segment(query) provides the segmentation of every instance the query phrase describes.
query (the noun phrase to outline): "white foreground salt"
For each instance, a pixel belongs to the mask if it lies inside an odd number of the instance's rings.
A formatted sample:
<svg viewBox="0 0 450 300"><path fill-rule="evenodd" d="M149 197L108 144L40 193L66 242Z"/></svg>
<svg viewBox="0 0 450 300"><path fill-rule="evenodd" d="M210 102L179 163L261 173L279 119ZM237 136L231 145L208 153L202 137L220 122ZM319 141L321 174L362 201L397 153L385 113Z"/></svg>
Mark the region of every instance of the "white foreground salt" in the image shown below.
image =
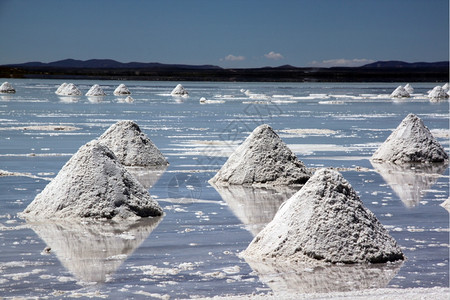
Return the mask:
<svg viewBox="0 0 450 300"><path fill-rule="evenodd" d="M383 263L401 260L405 258L400 248L394 240L372 212L365 208L357 193L339 172L329 169L319 169L302 188L282 205L272 221L255 237L246 250L242 252L242 257L252 260L271 260L285 264L286 262L307 263L313 265L331 263Z"/></svg>

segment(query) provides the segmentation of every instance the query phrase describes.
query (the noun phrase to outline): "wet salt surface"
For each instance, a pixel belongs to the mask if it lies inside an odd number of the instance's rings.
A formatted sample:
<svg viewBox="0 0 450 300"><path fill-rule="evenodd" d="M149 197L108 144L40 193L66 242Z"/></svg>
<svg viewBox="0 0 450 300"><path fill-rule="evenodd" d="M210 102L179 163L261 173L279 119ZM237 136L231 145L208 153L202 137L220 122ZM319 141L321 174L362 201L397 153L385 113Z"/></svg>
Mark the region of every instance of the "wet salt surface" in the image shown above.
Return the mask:
<svg viewBox="0 0 450 300"><path fill-rule="evenodd" d="M95 102L84 96L63 99L53 93L63 81L53 80L10 80L17 94L0 96L0 295L4 297L27 296L54 298L65 296L83 296L118 298L185 298L195 296L234 295L271 292L330 292L375 287L449 287L449 213L439 205L449 197L449 168L444 166L433 170L372 165L367 159L409 112L417 114L449 153L448 101L432 103L426 98L426 94L436 83L413 83L415 97L401 100L389 98L390 92L401 83L335 84L303 83L181 83L190 92L187 99L168 95L178 82L125 82L136 101L124 104L113 92L119 81L73 81L84 94L94 84L99 84L108 95ZM263 123L269 124L309 168L336 167L352 185L364 202L397 241L407 258L402 265L311 269L288 272L268 266L250 265L235 255L247 247L253 237L276 212L276 206L293 191L282 190L218 190L206 183L254 128ZM28 224L16 217L48 183L80 146L102 134L111 125L121 119L135 120L171 163L166 170L134 171L166 213L162 219L132 227L53 224L47 226ZM198 103L201 97L226 102L204 105ZM316 278L343 279L330 286ZM75 128L69 132L58 128Z"/></svg>

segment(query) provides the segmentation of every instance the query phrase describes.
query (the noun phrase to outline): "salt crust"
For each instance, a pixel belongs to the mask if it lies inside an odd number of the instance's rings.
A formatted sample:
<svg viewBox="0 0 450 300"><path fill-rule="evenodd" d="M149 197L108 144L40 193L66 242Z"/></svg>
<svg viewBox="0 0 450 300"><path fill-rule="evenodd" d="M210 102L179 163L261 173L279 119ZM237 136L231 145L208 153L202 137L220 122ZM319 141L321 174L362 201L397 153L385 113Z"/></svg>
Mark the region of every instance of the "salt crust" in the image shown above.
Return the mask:
<svg viewBox="0 0 450 300"><path fill-rule="evenodd" d="M375 152L371 158L374 161L387 161L395 163L415 162L420 163L426 163L443 162L448 160L448 155L439 143L433 136L428 128L424 124L420 118L413 114L409 114L391 134L386 140Z"/></svg>
<svg viewBox="0 0 450 300"><path fill-rule="evenodd" d="M148 137L147 135L143 133L135 122L128 120L120 121L113 125L100 136L98 140L109 148L123 165L128 166L164 166L169 164L164 156Z"/></svg>
<svg viewBox="0 0 450 300"><path fill-rule="evenodd" d="M390 97L401 98L406 98L410 97L410 95L406 89L402 86L399 86L391 93Z"/></svg>
<svg viewBox="0 0 450 300"><path fill-rule="evenodd" d="M128 88L127 88L125 84L121 84L114 90L113 94L116 95L130 95L131 93Z"/></svg>
<svg viewBox="0 0 450 300"><path fill-rule="evenodd" d="M245 258L261 260L270 259L282 261L303 262L315 264L338 263L382 263L405 259L404 255L394 239L377 219L375 215L365 207L356 192L338 171L323 168L318 170L301 189L282 205L273 219L253 240L245 251L241 255Z"/></svg>
<svg viewBox="0 0 450 300"><path fill-rule="evenodd" d="M106 219L118 218L131 219L142 217L157 216L164 214L162 209L143 186L123 167L112 151L98 141L94 140L81 147L63 167L57 175L19 216L29 219L58 219L83 218Z"/></svg>
<svg viewBox="0 0 450 300"><path fill-rule="evenodd" d="M188 93L186 89L180 84L179 84L172 90L171 95L174 96L188 96Z"/></svg>
<svg viewBox="0 0 450 300"><path fill-rule="evenodd" d="M85 95L88 96L105 96L106 94L103 90L98 84L94 84Z"/></svg>
<svg viewBox="0 0 450 300"><path fill-rule="evenodd" d="M12 85L8 82L3 82L0 86L0 93L15 93L16 91Z"/></svg>
<svg viewBox="0 0 450 300"><path fill-rule="evenodd" d="M65 96L81 96L82 94L80 90L72 83L66 84L68 83L63 83L57 90L55 93L58 95Z"/></svg>
<svg viewBox="0 0 450 300"><path fill-rule="evenodd" d="M304 184L310 177L311 173L274 131L269 125L264 124L257 127L243 143L232 153L227 161L213 178L209 182L216 185L228 185L232 184L245 185L258 185L262 186L281 185Z"/></svg>

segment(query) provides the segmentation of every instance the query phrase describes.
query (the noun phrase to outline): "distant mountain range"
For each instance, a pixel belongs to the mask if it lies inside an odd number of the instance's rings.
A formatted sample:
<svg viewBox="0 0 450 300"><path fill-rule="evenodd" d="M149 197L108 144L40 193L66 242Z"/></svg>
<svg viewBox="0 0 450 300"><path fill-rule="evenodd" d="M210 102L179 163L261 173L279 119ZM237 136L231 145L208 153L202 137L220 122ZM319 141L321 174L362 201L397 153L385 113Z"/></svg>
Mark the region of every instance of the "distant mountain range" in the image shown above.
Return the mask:
<svg viewBox="0 0 450 300"><path fill-rule="evenodd" d="M98 59L84 60L66 59L48 63L36 62L30 62L18 64L13 64L3 65L3 67L13 67L36 68L46 67L55 68L72 68L95 69L161 69L184 70L221 70L221 67L213 65L196 65L174 64L165 64L153 62L149 63L135 62L124 63L109 59ZM400 61L379 61L368 64L355 68L449 68L449 61L431 62L417 62L411 63ZM274 68L268 67L264 67L260 69L296 69L300 68L289 65L284 65ZM335 68L342 68L340 67L332 67Z"/></svg>
<svg viewBox="0 0 450 300"><path fill-rule="evenodd" d="M411 63L399 61L380 61L359 67L332 67L328 68L306 67L297 67L289 65L284 65L276 67L248 68L223 68L213 65L193 65L131 62L123 63L109 59L93 59L84 61L71 59L67 59L48 63L30 62L20 64L0 65L0 78L38 78L63 79L141 80L164 81L218 81L241 82L325 82L442 82L449 80L449 61L428 63L423 62Z"/></svg>
<svg viewBox="0 0 450 300"><path fill-rule="evenodd" d="M65 68L74 68L97 69L193 69L197 70L208 69L222 69L218 66L210 65L191 65L175 64L149 63L134 62L124 63L120 62L110 59L93 59L84 61L82 60L68 59L47 63L37 62L30 62L19 64L15 64L3 65L10 67L26 67L37 68L42 67Z"/></svg>

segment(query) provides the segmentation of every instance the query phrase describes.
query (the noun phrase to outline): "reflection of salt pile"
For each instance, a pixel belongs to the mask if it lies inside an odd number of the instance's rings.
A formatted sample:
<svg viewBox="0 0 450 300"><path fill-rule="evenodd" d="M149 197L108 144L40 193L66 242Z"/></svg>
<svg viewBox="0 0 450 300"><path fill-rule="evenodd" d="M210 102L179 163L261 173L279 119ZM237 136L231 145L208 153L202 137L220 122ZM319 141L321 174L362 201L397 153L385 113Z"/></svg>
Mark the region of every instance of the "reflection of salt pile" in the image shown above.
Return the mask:
<svg viewBox="0 0 450 300"><path fill-rule="evenodd" d="M282 299L284 294L288 295L294 293L319 293L342 292L368 289L371 288L385 288L400 270L402 263L384 264L331 265L323 266L316 266L293 264L277 264L270 261L258 261L245 259L251 268L256 272L262 282L268 285L274 293Z"/></svg>
<svg viewBox="0 0 450 300"><path fill-rule="evenodd" d="M403 86L399 86L391 93L390 97L400 98L409 97L410 97L410 95L407 91Z"/></svg>
<svg viewBox="0 0 450 300"><path fill-rule="evenodd" d="M232 154L216 175L209 182L218 185L241 184L248 185L280 185L303 184L310 178L310 172L306 167L272 129L269 125L264 124L257 127L243 143Z"/></svg>
<svg viewBox="0 0 450 300"><path fill-rule="evenodd" d="M412 207L417 206L424 195L424 191L432 187L446 169L448 165L446 163L436 164L405 164L399 165L388 162L377 162L371 161L372 164L375 169L391 187L393 190L407 207Z"/></svg>
<svg viewBox="0 0 450 300"><path fill-rule="evenodd" d="M3 82L0 86L0 93L15 93L16 91L12 85L8 82Z"/></svg>
<svg viewBox="0 0 450 300"><path fill-rule="evenodd" d="M180 84L179 84L172 90L171 95L174 96L188 96L188 93L186 89L185 91L185 88Z"/></svg>
<svg viewBox="0 0 450 300"><path fill-rule="evenodd" d="M161 220L161 217L155 217L142 219L138 221L117 223L109 221L101 222L78 222L63 220L55 222L27 223L36 233L51 249L51 253L55 253L58 258L67 270L73 274L77 279L83 282L88 283L94 282L99 283L107 282L124 261L129 257L150 234L157 226Z"/></svg>
<svg viewBox="0 0 450 300"><path fill-rule="evenodd" d="M404 88L405 89L407 93L412 94L414 91L414 89L409 83L405 85Z"/></svg>
<svg viewBox="0 0 450 300"><path fill-rule="evenodd" d="M244 257L258 260L271 259L283 261L289 260L294 261L320 263L382 263L404 259L403 253L389 233L377 219L374 214L364 207L356 192L339 172L328 169L319 169L309 180L304 187L282 205L272 221L257 235L243 253Z"/></svg>
<svg viewBox="0 0 450 300"><path fill-rule="evenodd" d="M138 125L132 121L120 121L113 125L100 136L99 141L113 151L114 153L122 164L128 166L154 166L169 165L166 159L159 150L147 136L146 134L142 133Z"/></svg>
<svg viewBox="0 0 450 300"><path fill-rule="evenodd" d="M263 229L265 225L271 221L282 203L298 191L298 188L295 188L287 186L275 186L268 188L258 188L250 186L233 185L227 186L217 186L213 185L224 201L226 201L230 208L233 212L253 235L257 234Z"/></svg>
<svg viewBox="0 0 450 300"><path fill-rule="evenodd" d="M440 86L436 86L429 92L428 97L433 100L434 99L445 99L449 98L449 94Z"/></svg>
<svg viewBox="0 0 450 300"><path fill-rule="evenodd" d="M103 90L98 84L94 84L85 95L88 96L105 96L106 94Z"/></svg>
<svg viewBox="0 0 450 300"><path fill-rule="evenodd" d="M448 159L448 155L443 148L433 136L427 127L425 126L420 118L413 114L409 114L391 134L381 146L376 150L371 159L375 161L388 161L396 163L415 162L425 163L426 162L442 162Z"/></svg>
<svg viewBox="0 0 450 300"><path fill-rule="evenodd" d="M96 218L103 218L110 219L114 217L127 218L158 216L162 214L162 210L158 203L153 199L145 188L123 167L112 152L98 141L94 140L81 147L63 167L57 175L21 214L24 218L35 219Z"/></svg>
<svg viewBox="0 0 450 300"><path fill-rule="evenodd" d="M72 83L66 84L67 83L63 83L57 90L55 93L58 95L65 96L81 96L82 94L80 90Z"/></svg>
<svg viewBox="0 0 450 300"><path fill-rule="evenodd" d="M131 93L128 88L124 84L120 84L114 91L113 94L116 95L130 95Z"/></svg>

